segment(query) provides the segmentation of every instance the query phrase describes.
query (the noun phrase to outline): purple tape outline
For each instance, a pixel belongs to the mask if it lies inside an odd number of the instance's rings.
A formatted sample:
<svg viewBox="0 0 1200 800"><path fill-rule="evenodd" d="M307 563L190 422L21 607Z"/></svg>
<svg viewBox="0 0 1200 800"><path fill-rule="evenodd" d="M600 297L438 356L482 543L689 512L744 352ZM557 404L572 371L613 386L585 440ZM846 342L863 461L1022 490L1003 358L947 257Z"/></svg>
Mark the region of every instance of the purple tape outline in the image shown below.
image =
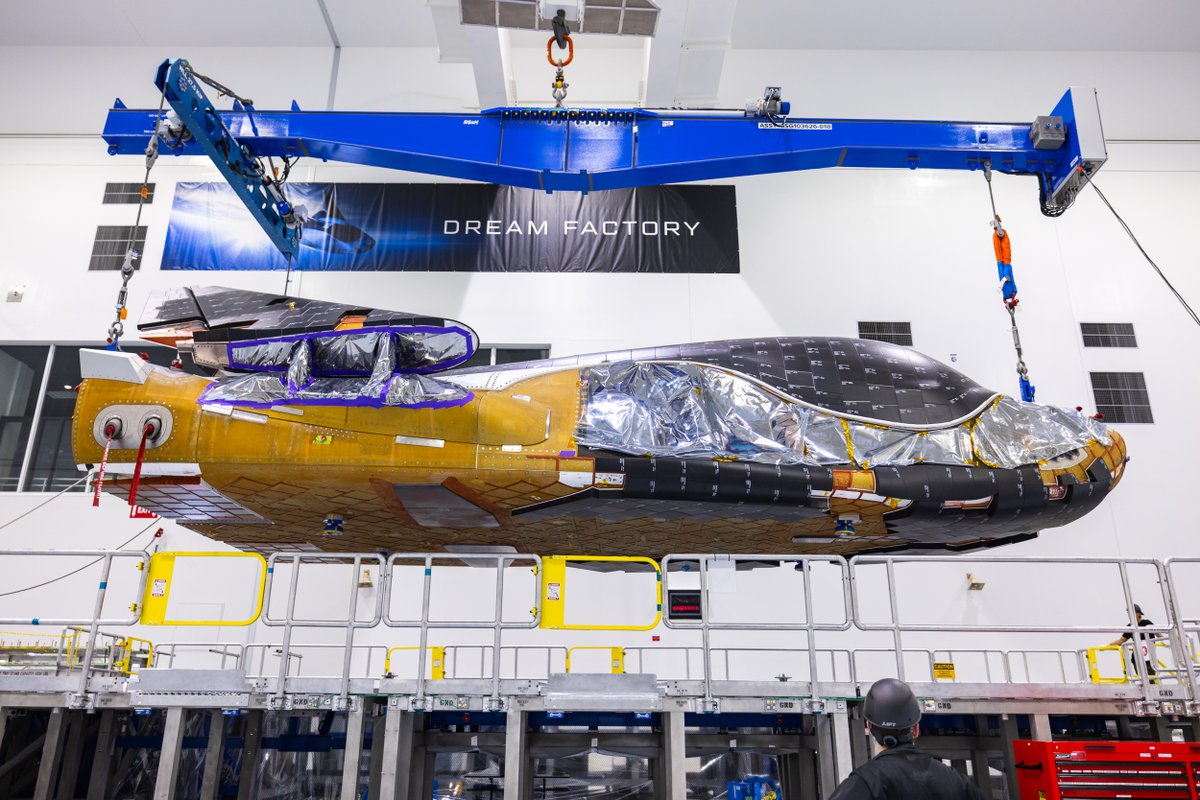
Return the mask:
<svg viewBox="0 0 1200 800"><path fill-rule="evenodd" d="M370 333L459 333L467 342L467 351L464 355L424 368L396 370L393 374L428 374L449 370L466 362L475 354L474 337L471 331L459 326L373 326L340 331L324 331L298 334L262 339L243 340L227 343L227 356L230 369L240 369L255 372L286 372L289 365L254 365L237 361L234 355L235 346L239 348L274 342L295 342L305 340L310 342L317 337L334 337ZM346 377L369 376L371 372L317 370L314 365L313 377Z"/></svg>

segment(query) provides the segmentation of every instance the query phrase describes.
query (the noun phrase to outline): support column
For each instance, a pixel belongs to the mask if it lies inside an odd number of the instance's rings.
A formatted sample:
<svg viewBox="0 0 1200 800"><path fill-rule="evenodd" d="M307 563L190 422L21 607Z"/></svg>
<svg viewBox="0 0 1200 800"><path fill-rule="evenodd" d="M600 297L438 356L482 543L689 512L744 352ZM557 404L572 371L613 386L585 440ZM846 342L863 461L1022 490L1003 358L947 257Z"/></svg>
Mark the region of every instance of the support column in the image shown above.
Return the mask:
<svg viewBox="0 0 1200 800"><path fill-rule="evenodd" d="M409 800L409 781L412 763L413 749L413 738L415 723L419 715L393 707L389 707L385 716L384 737L382 744L382 755L379 800Z"/></svg>
<svg viewBox="0 0 1200 800"><path fill-rule="evenodd" d="M825 715L817 715L812 718L816 744L816 761L819 790L819 797L824 798L829 797L840 782L837 761L835 740L836 736L831 718Z"/></svg>
<svg viewBox="0 0 1200 800"><path fill-rule="evenodd" d="M416 800L422 800L433 797L434 783L436 776L436 752L430 752L424 748L420 748L423 755L421 770L414 770L414 775L419 773L421 778L419 784L411 784L411 799Z"/></svg>
<svg viewBox="0 0 1200 800"><path fill-rule="evenodd" d="M56 796L59 800L73 800L78 777L79 764L82 759L84 742L87 737L89 717L80 711L68 716L62 759L63 767L59 778Z"/></svg>
<svg viewBox="0 0 1200 800"><path fill-rule="evenodd" d="M382 772L384 731L386 719L386 715L380 714L373 717L371 721L372 727L372 742L369 766L368 793L368 798L378 798L380 794L380 788ZM382 710L387 710L385 705Z"/></svg>
<svg viewBox="0 0 1200 800"><path fill-rule="evenodd" d="M167 709L163 737L153 795L153 800L170 800L174 797L181 755L186 709L177 707Z"/></svg>
<svg viewBox="0 0 1200 800"><path fill-rule="evenodd" d="M365 725L372 703L368 698L359 698L348 713L346 725L346 740L343 759L342 782L339 796L341 800L358 800L358 783L363 747L363 736Z"/></svg>
<svg viewBox="0 0 1200 800"><path fill-rule="evenodd" d="M1032 739L1036 741L1052 741L1052 732L1050 724L1049 715L1045 714L1035 714L1030 715Z"/></svg>
<svg viewBox="0 0 1200 800"><path fill-rule="evenodd" d="M971 752L971 760L974 783L984 798L992 798L991 780L987 746L988 720L987 715L976 715L975 719L976 735L975 743Z"/></svg>
<svg viewBox="0 0 1200 800"><path fill-rule="evenodd" d="M533 785L533 766L529 754L528 713L511 708L507 712L506 725L503 800L531 800Z"/></svg>
<svg viewBox="0 0 1200 800"><path fill-rule="evenodd" d="M663 773L665 784L664 791L656 791L656 795L667 800L687 800L686 784L685 713L681 710L662 713L664 766Z"/></svg>
<svg viewBox="0 0 1200 800"><path fill-rule="evenodd" d="M111 762L114 754L115 736L117 727L116 712L110 709L101 712L87 795L87 800L107 800L111 771Z"/></svg>
<svg viewBox="0 0 1200 800"><path fill-rule="evenodd" d="M1163 742L1167 742L1171 741L1171 728L1168 717L1155 716L1150 718L1150 727L1152 736L1155 741Z"/></svg>
<svg viewBox="0 0 1200 800"><path fill-rule="evenodd" d="M225 751L225 718L220 709L209 711L209 722L200 795L200 800L216 800L220 787L220 781L223 768Z"/></svg>
<svg viewBox="0 0 1200 800"><path fill-rule="evenodd" d="M65 718L68 712L61 708L55 708L50 711L47 731L42 749L42 755L33 800L51 800L61 762L62 750L66 731Z"/></svg>
<svg viewBox="0 0 1200 800"><path fill-rule="evenodd" d="M847 777L853 769L849 721L847 711L836 711L829 714L833 736L836 779L838 784Z"/></svg>
<svg viewBox="0 0 1200 800"><path fill-rule="evenodd" d="M238 800L251 800L255 792L260 765L261 736L264 712L260 710L253 710L248 712L244 718L243 733L244 741L238 785Z"/></svg>
<svg viewBox="0 0 1200 800"><path fill-rule="evenodd" d="M1013 746L1013 742L1019 738L1016 715L1010 714L1002 714L1000 720L1000 728L1005 764L1006 791L1010 797L1016 797L1018 784L1015 765L1016 763Z"/></svg>
<svg viewBox="0 0 1200 800"><path fill-rule="evenodd" d="M848 711L847 718L849 729L849 738L851 765L851 771L861 766L870 760L872 756L869 738L861 707L856 707Z"/></svg>
<svg viewBox="0 0 1200 800"><path fill-rule="evenodd" d="M650 761L650 772L654 793L658 795L665 791L666 781L666 772L665 739L659 742L656 754Z"/></svg>

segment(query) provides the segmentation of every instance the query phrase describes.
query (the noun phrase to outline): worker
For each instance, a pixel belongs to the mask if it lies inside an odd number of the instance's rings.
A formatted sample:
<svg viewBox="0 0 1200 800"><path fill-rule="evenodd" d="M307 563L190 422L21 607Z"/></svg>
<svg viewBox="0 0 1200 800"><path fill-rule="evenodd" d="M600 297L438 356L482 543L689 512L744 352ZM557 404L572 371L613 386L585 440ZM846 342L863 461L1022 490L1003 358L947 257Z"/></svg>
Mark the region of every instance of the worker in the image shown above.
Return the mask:
<svg viewBox="0 0 1200 800"><path fill-rule="evenodd" d="M1156 670L1154 664L1155 659L1150 656L1150 649L1153 645L1154 634L1143 634L1141 645L1142 655L1146 668L1146 675L1153 683L1156 678ZM1154 626L1153 622L1144 617L1140 604L1134 604L1134 609L1137 627ZM1122 646L1133 639L1133 633L1131 629L1122 633L1120 637L1113 641L1107 646L1112 647ZM1139 676L1138 667L1138 659L1136 653L1131 652L1130 659L1131 675L1135 678Z"/></svg>
<svg viewBox="0 0 1200 800"><path fill-rule="evenodd" d="M919 734L920 706L910 687L901 680L886 678L874 683L865 697L864 711L869 733L882 749L872 760L855 770L834 791L830 800L977 800L982 800L982 795L966 776L928 754L917 749L914 743Z"/></svg>
<svg viewBox="0 0 1200 800"><path fill-rule="evenodd" d="M1010 309L1015 308L1018 303L1016 286L1011 263L1011 241L1006 231L1002 226L1000 217L996 214L992 222L993 231L993 243L1001 289L1004 302Z"/></svg>

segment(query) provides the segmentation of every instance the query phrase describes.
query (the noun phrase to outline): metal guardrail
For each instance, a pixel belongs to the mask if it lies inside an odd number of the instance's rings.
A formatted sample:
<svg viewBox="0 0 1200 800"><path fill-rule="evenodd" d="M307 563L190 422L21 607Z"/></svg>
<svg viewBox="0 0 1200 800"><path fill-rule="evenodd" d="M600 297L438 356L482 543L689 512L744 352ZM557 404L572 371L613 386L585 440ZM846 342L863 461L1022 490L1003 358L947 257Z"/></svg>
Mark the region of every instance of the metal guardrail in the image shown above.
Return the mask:
<svg viewBox="0 0 1200 800"><path fill-rule="evenodd" d="M1169 653L1157 675L1132 674L1146 703L1168 695L1154 691L1154 684L1170 682L1186 689L1189 713L1196 713L1197 685L1196 637L1200 637L1200 611L1181 610L1179 588L1194 592L1183 572L1200 567L1200 559L1059 559L983 556L865 555L846 560L836 556L671 554L661 561L663 592L687 582L691 591L699 583L699 620L663 620L666 628L700 633L700 646L618 647L624 672L672 673L670 680L703 681L704 703L713 701L713 681L733 681L781 663L779 679L805 684L810 697L819 699L822 683L858 685L883 662L885 673L905 677L906 666L938 681L934 665L951 661L974 676L969 682L1017 684L1086 684L1091 679L1086 650L1025 648L913 647L904 640L916 633L1096 634L1129 632L1133 652L1140 653L1143 643ZM139 664L132 651L136 645L146 663L169 667L214 656L221 669L239 668L258 678L276 678L275 696L286 694L289 676L338 679L341 697L348 700L351 679L384 677L395 670L391 653L407 648L416 651L414 708L422 707L428 690L430 654L441 646L443 678L489 680L493 707L499 707L501 679L541 680L566 669L571 649L567 645L505 644L505 632L539 627L542 593L535 579L529 618L505 619L505 571L516 566L542 570L539 556L510 553L401 553L387 557L358 553L277 553L268 558L261 623L268 629L280 629L282 641L252 643L190 641L152 645L143 640L101 632L100 626L131 627L138 617L102 617L109 577L117 559L150 563L146 551L0 551L0 556L58 556L94 559L101 577L91 618L0 617L0 625L67 624L83 626L55 648L54 667L80 672L79 698L87 694L91 675L131 673ZM1157 579L1168 624L1137 627L1132 613L1121 625L1005 624L986 622L936 622L908 619L902 614L897 574L904 564L961 565L1098 565L1115 570L1127 609L1133 611L1132 568ZM714 619L713 565L736 571L739 561L792 567L801 582L775 601L796 612L794 620ZM474 618L433 619L433 584L439 566L465 565L495 571L494 608L473 609ZM301 571L333 563L350 568L345 607L322 617L300 612ZM715 646L712 633L734 631L777 631L785 641L778 647ZM418 643L392 646L356 642L358 632L381 627L414 630ZM393 609L393 589L406 566L415 568L409 596L420 586L420 607ZM444 630L490 630L491 643L445 644L429 638ZM890 634L892 647L836 646L839 633ZM309 628L344 630L343 642L298 643L296 633ZM376 595L364 609L359 575L365 567L377 571ZM341 655L341 665L329 675L314 676L312 664L332 652ZM868 619L864 599L887 604L887 620ZM140 598L148 591L144 568L136 582ZM821 591L818 597L814 569L823 569Z"/></svg>
<svg viewBox="0 0 1200 800"><path fill-rule="evenodd" d="M1156 571L1162 599L1172 620L1176 619L1168 571L1162 562L1152 559L997 557L975 558L911 555L861 555L850 560L851 601L854 626L865 631L883 631L892 633L896 653L904 653L903 634L907 632L957 632L1024 633L1108 633L1130 631L1135 652L1152 636L1172 634L1172 645L1179 648L1176 663L1184 663L1186 659L1179 657L1183 645L1173 635L1176 631L1176 624L1166 625L1139 626L1136 619L1132 589L1129 578L1129 567L1135 565L1150 567ZM896 576L896 565L903 563L948 564L960 565L967 563L1046 565L1058 564L1076 566L1082 564L1116 567L1128 615L1128 626L1046 625L1021 625L921 623L901 621ZM886 576L886 590L890 606L890 623L872 623L864 620L861 611L860 595L857 586L863 567L872 564L883 565ZM1151 680L1144 670L1139 670L1139 678L1144 696L1149 698ZM904 658L896 657L896 676L905 679ZM1195 700L1195 680L1193 675L1191 699Z"/></svg>

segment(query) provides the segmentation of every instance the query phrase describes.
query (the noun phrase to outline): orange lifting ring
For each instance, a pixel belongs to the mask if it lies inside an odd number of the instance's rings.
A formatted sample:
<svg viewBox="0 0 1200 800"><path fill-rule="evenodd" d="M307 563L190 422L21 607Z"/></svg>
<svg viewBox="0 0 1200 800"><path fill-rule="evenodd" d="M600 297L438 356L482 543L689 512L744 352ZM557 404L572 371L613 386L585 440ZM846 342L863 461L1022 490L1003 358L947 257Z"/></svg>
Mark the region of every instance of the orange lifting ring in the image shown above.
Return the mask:
<svg viewBox="0 0 1200 800"><path fill-rule="evenodd" d="M555 60L552 54L552 48L556 40L552 35L547 43L547 58L551 65L557 67L564 67L568 65L572 62L574 54L574 47L573 40L570 35L563 36L568 44L568 55L565 61L559 61Z"/></svg>

